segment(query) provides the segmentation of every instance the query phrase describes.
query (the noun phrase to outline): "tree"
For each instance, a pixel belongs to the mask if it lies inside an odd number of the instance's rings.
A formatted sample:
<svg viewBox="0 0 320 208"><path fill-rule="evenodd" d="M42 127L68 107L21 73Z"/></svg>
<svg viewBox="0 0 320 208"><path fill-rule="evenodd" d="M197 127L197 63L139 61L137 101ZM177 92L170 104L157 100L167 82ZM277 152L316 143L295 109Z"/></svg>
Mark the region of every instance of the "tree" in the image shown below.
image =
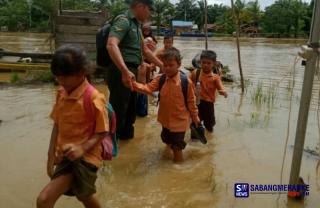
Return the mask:
<svg viewBox="0 0 320 208"><path fill-rule="evenodd" d="M311 22L313 13L314 1L315 0L311 0L310 5L308 5L306 11L307 9L305 16L303 18L304 24L304 28L303 26L302 31L306 33L308 36L310 32L310 30Z"/></svg>
<svg viewBox="0 0 320 208"><path fill-rule="evenodd" d="M269 33L278 34L278 38L282 34L288 37L293 34L296 38L305 26L306 21L302 21L310 18L306 15L308 15L308 5L298 0L277 0L274 4L270 6L265 9L265 14L262 20L263 26L264 31Z"/></svg>
<svg viewBox="0 0 320 208"><path fill-rule="evenodd" d="M291 8L293 16L293 26L292 24L293 29L294 37L297 38L299 33L303 32L302 30L305 26L306 21L305 23L304 19L307 18L308 9L308 5L307 4L297 0L293 0L295 1L292 1Z"/></svg>
<svg viewBox="0 0 320 208"><path fill-rule="evenodd" d="M229 33L227 34L232 34L235 30L235 25L234 25L232 9L229 6L223 13L223 14L217 17L216 20L216 24L220 25L224 28L224 32Z"/></svg>
<svg viewBox="0 0 320 208"><path fill-rule="evenodd" d="M226 13L229 7L225 6L221 4L217 5L219 4L215 4L212 6L213 5L208 5L208 22L213 23L215 23L220 16L224 15L225 11Z"/></svg>
<svg viewBox="0 0 320 208"><path fill-rule="evenodd" d="M55 1L53 0L33 0L32 11L33 16L32 17L33 21L37 24L33 24L37 31L43 32L48 31L54 32L54 16L56 7L55 6Z"/></svg>
<svg viewBox="0 0 320 208"><path fill-rule="evenodd" d="M205 23L205 6L204 1L199 1L196 3L198 3L197 7L195 9L195 13L194 20L196 24L197 24L200 31L202 31Z"/></svg>
<svg viewBox="0 0 320 208"><path fill-rule="evenodd" d="M97 9L96 6L97 3L95 1L85 0L61 0L62 8L64 10L80 10L89 11L93 11Z"/></svg>
<svg viewBox="0 0 320 208"><path fill-rule="evenodd" d="M261 19L262 13L260 9L260 4L259 6L258 0L254 0L256 1L249 2L247 3L246 8L246 12L248 13L249 17L249 21L255 23L257 26L258 24L259 23Z"/></svg>
<svg viewBox="0 0 320 208"><path fill-rule="evenodd" d="M194 8L196 7L195 4L195 0L180 0L180 2L176 4L175 11L176 11L175 16L176 19L187 21L192 21L194 16Z"/></svg>
<svg viewBox="0 0 320 208"><path fill-rule="evenodd" d="M0 7L0 15L1 13L0 20L0 25L6 25L10 31L23 31L27 29L29 24L29 7L26 1L8 1L4 2L3 0L3 6Z"/></svg>
<svg viewBox="0 0 320 208"><path fill-rule="evenodd" d="M128 9L128 5L126 0L100 0L99 8L105 7L108 11L111 17L113 17L123 12Z"/></svg>
<svg viewBox="0 0 320 208"><path fill-rule="evenodd" d="M277 36L281 36L279 35L285 33L289 33L288 29L288 24L291 24L291 19L287 9L288 7L287 3L283 1L277 1L272 5L268 7L266 7L265 12L263 19L263 26L264 32L275 34L280 34Z"/></svg>
<svg viewBox="0 0 320 208"><path fill-rule="evenodd" d="M162 24L166 24L166 25L170 24L170 20L171 21L174 14L174 8L173 4L171 4L169 0L155 0L155 14L154 18L157 26L157 32L159 35L160 31L160 27Z"/></svg>

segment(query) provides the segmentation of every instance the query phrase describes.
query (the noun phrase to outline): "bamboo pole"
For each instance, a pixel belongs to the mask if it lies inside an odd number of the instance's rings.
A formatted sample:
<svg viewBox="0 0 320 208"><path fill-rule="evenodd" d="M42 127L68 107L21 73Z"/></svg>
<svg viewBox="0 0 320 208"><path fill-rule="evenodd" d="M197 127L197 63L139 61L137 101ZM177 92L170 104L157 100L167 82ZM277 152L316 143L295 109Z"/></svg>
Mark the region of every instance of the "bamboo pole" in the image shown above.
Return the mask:
<svg viewBox="0 0 320 208"><path fill-rule="evenodd" d="M236 23L236 42L237 46L238 62L240 75L241 83L241 88L243 94L244 92L244 80L243 76L241 60L240 47L239 39L240 31L240 26L239 13L237 16L235 13L234 2L235 1L231 0L231 4L233 12L233 16Z"/></svg>

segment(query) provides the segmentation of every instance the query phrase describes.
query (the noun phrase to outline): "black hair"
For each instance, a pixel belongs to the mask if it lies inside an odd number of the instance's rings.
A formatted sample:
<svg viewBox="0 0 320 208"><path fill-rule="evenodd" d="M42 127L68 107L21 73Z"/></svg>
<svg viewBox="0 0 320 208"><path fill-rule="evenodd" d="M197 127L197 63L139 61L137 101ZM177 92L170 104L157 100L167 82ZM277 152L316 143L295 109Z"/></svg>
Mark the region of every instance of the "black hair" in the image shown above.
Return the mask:
<svg viewBox="0 0 320 208"><path fill-rule="evenodd" d="M164 38L164 40L171 39L173 42L173 36L171 35L165 35Z"/></svg>
<svg viewBox="0 0 320 208"><path fill-rule="evenodd" d="M216 61L217 56L215 52L211 50L203 50L200 56L200 60L203 59L208 59L214 61Z"/></svg>
<svg viewBox="0 0 320 208"><path fill-rule="evenodd" d="M75 75L82 71L84 71L86 75L90 74L92 69L91 63L89 59L88 59L85 51L82 47L68 44L69 45L64 45L58 48L55 52L52 58L51 65L51 69L52 73L56 76L70 76Z"/></svg>
<svg viewBox="0 0 320 208"><path fill-rule="evenodd" d="M142 33L144 38L146 38L151 37L153 41L157 44L158 43L156 39L153 35L153 33L150 25L144 25L142 28ZM144 28L148 28L149 30L149 34L145 35L143 31Z"/></svg>
<svg viewBox="0 0 320 208"><path fill-rule="evenodd" d="M171 59L175 59L180 65L182 58L180 54L179 50L174 47L171 48L165 49L164 52L161 57L164 60Z"/></svg>

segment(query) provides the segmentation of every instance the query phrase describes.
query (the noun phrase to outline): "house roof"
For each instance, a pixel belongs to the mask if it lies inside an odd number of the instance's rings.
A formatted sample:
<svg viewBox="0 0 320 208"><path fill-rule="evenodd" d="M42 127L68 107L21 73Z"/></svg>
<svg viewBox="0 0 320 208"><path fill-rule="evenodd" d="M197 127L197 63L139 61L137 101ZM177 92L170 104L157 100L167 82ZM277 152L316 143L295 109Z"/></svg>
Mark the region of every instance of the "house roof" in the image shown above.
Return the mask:
<svg viewBox="0 0 320 208"><path fill-rule="evenodd" d="M193 26L193 22L187 21L183 21L173 20L172 22L172 26L175 27L192 27Z"/></svg>

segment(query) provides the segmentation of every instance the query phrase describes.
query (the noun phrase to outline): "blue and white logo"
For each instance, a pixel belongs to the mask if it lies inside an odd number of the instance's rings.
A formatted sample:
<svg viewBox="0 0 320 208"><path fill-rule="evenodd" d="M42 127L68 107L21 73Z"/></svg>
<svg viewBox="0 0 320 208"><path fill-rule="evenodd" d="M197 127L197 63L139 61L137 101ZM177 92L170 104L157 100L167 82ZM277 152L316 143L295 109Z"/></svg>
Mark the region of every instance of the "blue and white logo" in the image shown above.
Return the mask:
<svg viewBox="0 0 320 208"><path fill-rule="evenodd" d="M247 183L235 183L234 186L234 196L237 198L248 198L249 196L249 184Z"/></svg>

